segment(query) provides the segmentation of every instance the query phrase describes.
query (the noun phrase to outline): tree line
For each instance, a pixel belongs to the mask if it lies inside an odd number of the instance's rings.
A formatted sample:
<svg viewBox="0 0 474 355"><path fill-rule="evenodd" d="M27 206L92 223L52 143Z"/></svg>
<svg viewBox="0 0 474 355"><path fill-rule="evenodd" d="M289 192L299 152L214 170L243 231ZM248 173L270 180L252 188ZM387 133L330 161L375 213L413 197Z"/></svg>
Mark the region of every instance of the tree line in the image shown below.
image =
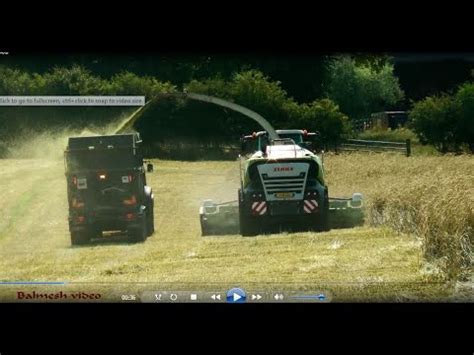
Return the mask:
<svg viewBox="0 0 474 355"><path fill-rule="evenodd" d="M184 90L211 95L232 101L256 111L264 117L276 128L303 128L321 133L321 140L327 146L335 145L345 138L352 136L351 121L369 116L373 112L396 109L406 97L396 76L391 58L386 56L354 56L342 55L327 58L321 74L322 87L320 96L303 101L292 98L281 83L259 70L247 69L224 75L208 73L208 77L178 83L152 76L125 71L106 77L99 76L82 66L56 67L42 73L30 72L9 67L0 67L0 95L144 95L148 101L158 94ZM179 137L206 142L236 140L240 135L261 129L252 120L244 119L238 114L210 104L172 99L156 101L144 115L136 127L148 142ZM456 94L431 97L412 104L409 123L423 143L433 144L442 152L456 150L472 141L472 84L465 83ZM27 125L39 129L49 129L66 125L75 127L108 123L131 111L120 107L52 107L42 108L20 107L1 107L0 112L0 133L3 138Z"/></svg>

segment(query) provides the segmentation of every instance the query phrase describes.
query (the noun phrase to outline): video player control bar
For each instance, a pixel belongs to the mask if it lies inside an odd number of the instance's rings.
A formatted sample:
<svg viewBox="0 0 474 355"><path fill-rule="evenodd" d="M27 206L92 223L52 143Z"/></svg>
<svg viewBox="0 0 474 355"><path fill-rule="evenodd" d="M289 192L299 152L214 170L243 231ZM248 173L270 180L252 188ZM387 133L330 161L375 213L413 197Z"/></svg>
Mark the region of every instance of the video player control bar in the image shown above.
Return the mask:
<svg viewBox="0 0 474 355"><path fill-rule="evenodd" d="M325 303L330 302L332 298L329 292L320 290L310 291L246 291L240 288L233 288L224 292L219 291L145 291L140 296L140 301L144 303Z"/></svg>

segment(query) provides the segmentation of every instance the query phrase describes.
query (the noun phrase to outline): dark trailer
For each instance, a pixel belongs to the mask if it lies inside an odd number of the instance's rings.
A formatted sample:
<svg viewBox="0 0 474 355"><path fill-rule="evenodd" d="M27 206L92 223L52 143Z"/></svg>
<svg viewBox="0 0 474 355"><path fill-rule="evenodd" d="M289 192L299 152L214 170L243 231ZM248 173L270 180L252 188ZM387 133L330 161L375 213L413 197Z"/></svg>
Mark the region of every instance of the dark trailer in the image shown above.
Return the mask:
<svg viewBox="0 0 474 355"><path fill-rule="evenodd" d="M65 154L65 164L69 210L69 225L72 245L88 243L93 238L100 237L103 231L116 231L127 232L131 241L143 241L154 232L153 213L154 203L152 189L147 185L140 139L138 133L130 134L83 137L70 137Z"/></svg>

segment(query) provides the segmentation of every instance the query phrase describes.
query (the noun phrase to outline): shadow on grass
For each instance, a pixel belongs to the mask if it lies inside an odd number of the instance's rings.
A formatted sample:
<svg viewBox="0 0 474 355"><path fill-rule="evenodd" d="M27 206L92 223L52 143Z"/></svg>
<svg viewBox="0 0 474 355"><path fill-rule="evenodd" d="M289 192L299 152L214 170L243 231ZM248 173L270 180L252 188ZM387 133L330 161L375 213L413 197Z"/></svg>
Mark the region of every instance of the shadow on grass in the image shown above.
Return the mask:
<svg viewBox="0 0 474 355"><path fill-rule="evenodd" d="M70 246L73 248L88 248L96 246L105 245L135 245L144 243L147 241L141 242L131 242L127 234L128 233L118 232L104 232L103 236L99 238L94 238L89 242L87 244ZM152 235L147 238L154 237Z"/></svg>
<svg viewBox="0 0 474 355"><path fill-rule="evenodd" d="M364 223L364 216L361 210L356 209L352 211L339 211L331 213L329 218L330 230L339 229L348 229L363 225ZM304 225L295 223L284 223L278 224L262 227L257 235L261 236L265 235L285 233L314 232L321 232ZM236 236L236 235L240 236L240 229L238 225L230 227L228 226L220 228L216 226L206 232L206 234L202 237L217 237Z"/></svg>

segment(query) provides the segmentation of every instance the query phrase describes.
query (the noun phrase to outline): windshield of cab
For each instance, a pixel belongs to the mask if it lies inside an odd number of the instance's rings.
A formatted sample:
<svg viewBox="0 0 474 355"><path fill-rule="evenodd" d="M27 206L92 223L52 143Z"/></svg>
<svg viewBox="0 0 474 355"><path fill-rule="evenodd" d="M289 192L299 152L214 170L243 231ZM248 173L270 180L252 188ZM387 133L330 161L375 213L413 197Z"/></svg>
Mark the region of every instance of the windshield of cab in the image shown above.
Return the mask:
<svg viewBox="0 0 474 355"><path fill-rule="evenodd" d="M292 139L295 143L299 145L299 144L303 143L303 139L301 134L295 133L283 133L279 134L280 138L285 139L283 138L288 138Z"/></svg>

